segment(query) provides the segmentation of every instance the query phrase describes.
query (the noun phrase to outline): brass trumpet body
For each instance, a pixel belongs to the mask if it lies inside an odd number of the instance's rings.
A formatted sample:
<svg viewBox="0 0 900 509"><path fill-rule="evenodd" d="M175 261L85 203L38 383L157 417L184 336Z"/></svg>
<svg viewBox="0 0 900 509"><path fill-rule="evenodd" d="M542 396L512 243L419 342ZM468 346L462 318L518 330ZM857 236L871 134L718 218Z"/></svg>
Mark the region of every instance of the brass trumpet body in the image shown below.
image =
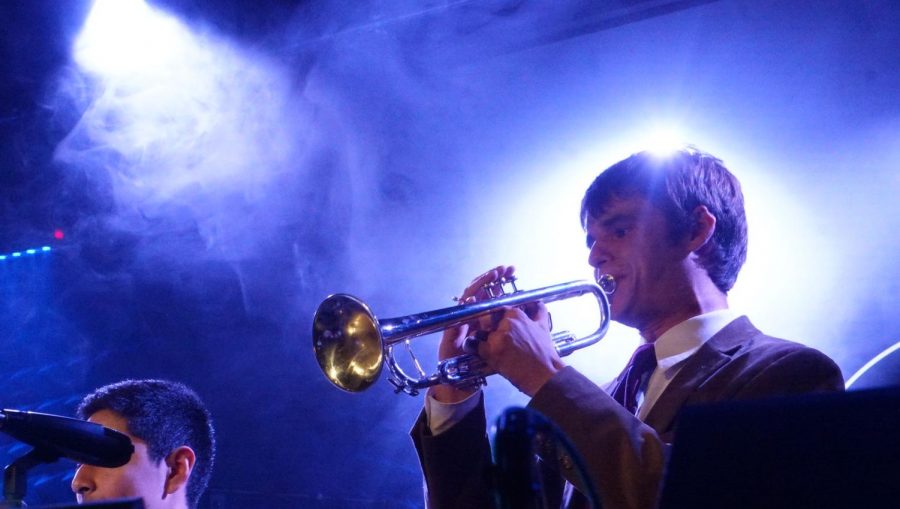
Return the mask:
<svg viewBox="0 0 900 509"><path fill-rule="evenodd" d="M408 346L410 339L455 327L507 306L518 306L539 301L547 303L591 294L596 298L600 311L600 320L597 328L591 335L579 338L567 332L552 333L553 344L561 357L595 343L605 335L609 324L609 301L606 294L614 291L614 280L609 276L602 276L597 280L607 288L605 292L598 283L587 281L574 281L529 291L515 290L484 300L421 313L379 320L361 299L345 294L337 294L327 297L319 306L313 321L313 345L317 361L325 376L338 388L351 392L361 392L374 384L386 363L390 372L389 380L399 392L415 395L421 390L440 383L461 386L481 384L492 372L477 355L462 355L440 362L437 371L429 375L423 372L412 355L419 375L411 376L404 372L393 356L393 347L402 342Z"/></svg>

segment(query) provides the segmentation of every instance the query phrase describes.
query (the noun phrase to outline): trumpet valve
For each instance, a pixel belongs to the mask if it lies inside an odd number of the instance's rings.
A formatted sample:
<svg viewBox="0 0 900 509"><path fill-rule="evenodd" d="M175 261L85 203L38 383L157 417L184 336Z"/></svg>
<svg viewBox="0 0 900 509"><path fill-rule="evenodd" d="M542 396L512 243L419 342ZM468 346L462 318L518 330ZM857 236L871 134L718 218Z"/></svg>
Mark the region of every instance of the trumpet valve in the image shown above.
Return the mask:
<svg viewBox="0 0 900 509"><path fill-rule="evenodd" d="M497 298L512 293L519 292L516 283L517 278L513 276L510 277L502 277L496 281L487 283L482 286L482 288L488 296L490 298Z"/></svg>

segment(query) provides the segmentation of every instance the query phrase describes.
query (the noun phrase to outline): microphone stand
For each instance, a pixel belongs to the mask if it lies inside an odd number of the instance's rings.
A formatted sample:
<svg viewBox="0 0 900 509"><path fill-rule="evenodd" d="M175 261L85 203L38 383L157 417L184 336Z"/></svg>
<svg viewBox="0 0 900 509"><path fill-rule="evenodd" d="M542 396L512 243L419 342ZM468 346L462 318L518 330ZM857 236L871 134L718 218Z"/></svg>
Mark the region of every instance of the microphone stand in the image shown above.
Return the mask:
<svg viewBox="0 0 900 509"><path fill-rule="evenodd" d="M24 499L27 489L27 474L30 469L38 465L56 462L60 458L58 454L38 448L34 448L8 465L4 469L3 492L4 498L0 505L0 509L25 507Z"/></svg>
<svg viewBox="0 0 900 509"><path fill-rule="evenodd" d="M3 499L0 503L0 509L26 507L24 500L27 488L27 475L29 470L38 465L52 463L65 456L75 462L110 468L122 466L128 462L134 450L131 440L124 434L97 424L57 415L2 409L0 413L0 431L33 448L4 468Z"/></svg>
<svg viewBox="0 0 900 509"><path fill-rule="evenodd" d="M581 484L581 490L591 508L602 509L597 491L588 474L583 459L565 435L550 421L538 412L527 408L512 407L505 410L496 422L494 441L494 482L495 508L500 509L543 509L551 507L544 475L535 455L541 456L543 461L552 461L557 458L556 451L563 451L574 467L574 472Z"/></svg>

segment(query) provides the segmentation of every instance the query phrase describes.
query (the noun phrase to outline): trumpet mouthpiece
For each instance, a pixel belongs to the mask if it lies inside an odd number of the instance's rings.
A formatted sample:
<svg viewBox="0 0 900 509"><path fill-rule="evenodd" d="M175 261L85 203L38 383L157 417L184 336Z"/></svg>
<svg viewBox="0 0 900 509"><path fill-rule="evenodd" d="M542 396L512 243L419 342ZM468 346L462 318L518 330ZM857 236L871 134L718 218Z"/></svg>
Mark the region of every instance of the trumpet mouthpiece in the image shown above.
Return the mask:
<svg viewBox="0 0 900 509"><path fill-rule="evenodd" d="M611 295L615 292L616 288L616 282L613 276L609 274L598 274L596 277L596 282L600 287L607 295Z"/></svg>

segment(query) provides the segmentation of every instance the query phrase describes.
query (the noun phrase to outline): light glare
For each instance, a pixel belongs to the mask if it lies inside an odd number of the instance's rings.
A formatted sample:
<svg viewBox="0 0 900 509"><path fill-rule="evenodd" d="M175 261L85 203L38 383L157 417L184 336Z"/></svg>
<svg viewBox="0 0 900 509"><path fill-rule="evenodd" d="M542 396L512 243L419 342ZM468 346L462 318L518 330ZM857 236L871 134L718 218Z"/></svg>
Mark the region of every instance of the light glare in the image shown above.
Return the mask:
<svg viewBox="0 0 900 509"><path fill-rule="evenodd" d="M178 19L150 7L141 0L97 0L75 44L73 57L81 70L90 75L91 87L85 91L82 79L64 83L71 94L91 96L91 101L76 125L56 149L55 160L67 165L101 167L110 172L119 203L140 203L141 214L152 215L172 199L189 200L198 216L208 218L200 228L211 246L221 241L243 253L250 248L240 232L220 226L245 220L245 213L234 219L232 208L220 207L238 194L252 201L267 187L270 178L295 161L293 152L302 146L307 127L292 95L291 83L281 68L263 56L238 47L210 33L195 31Z"/></svg>
<svg viewBox="0 0 900 509"><path fill-rule="evenodd" d="M162 69L172 64L177 55L177 49L187 37L185 31L173 18L151 8L142 0L96 0L75 45L74 57L77 63L88 70L106 75L140 75Z"/></svg>
<svg viewBox="0 0 900 509"><path fill-rule="evenodd" d="M658 157L665 157L685 146L685 141L679 129L669 126L658 126L649 130L641 143L642 147Z"/></svg>

